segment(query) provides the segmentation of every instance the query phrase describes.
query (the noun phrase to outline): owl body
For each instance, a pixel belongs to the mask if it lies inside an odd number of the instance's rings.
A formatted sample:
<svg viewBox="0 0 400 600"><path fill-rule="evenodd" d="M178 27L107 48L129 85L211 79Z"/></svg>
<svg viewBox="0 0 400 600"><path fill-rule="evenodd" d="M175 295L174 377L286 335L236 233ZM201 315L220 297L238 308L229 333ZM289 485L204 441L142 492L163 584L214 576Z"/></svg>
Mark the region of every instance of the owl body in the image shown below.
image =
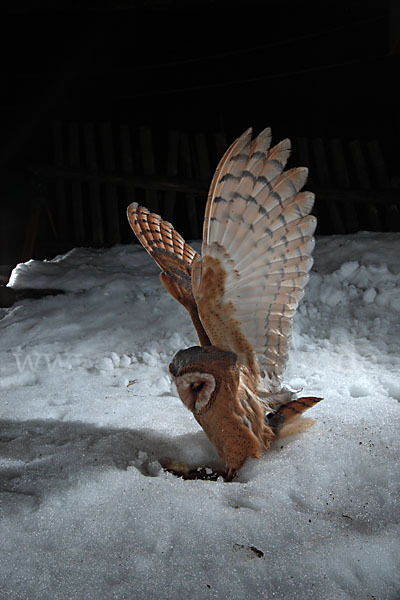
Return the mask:
<svg viewBox="0 0 400 600"><path fill-rule="evenodd" d="M268 128L252 141L250 129L230 146L220 161L211 184L205 212L201 258L168 223L134 202L128 208L128 218L132 228L141 243L162 269L161 281L167 291L187 309L197 332L200 345L179 351L172 360L169 369L183 403L193 414L215 447L226 470L226 480L230 480L248 457L259 458L279 433L282 426L318 402L319 398L299 398L282 384L282 376L287 360L293 317L303 293L312 264L313 234L316 224L315 218L309 215L314 201L313 193L299 191L306 180L307 170L302 168L283 171L290 152L290 143L287 139L270 149L271 134Z"/></svg>
<svg viewBox="0 0 400 600"><path fill-rule="evenodd" d="M240 377L238 388L234 390L228 385L221 385L221 395L207 413L195 417L206 433L210 440L217 449L220 461L228 470L226 479L230 480L241 467L247 458L260 458L262 451L268 449L275 436L274 432L265 422L265 414L263 406L242 382Z"/></svg>
<svg viewBox="0 0 400 600"><path fill-rule="evenodd" d="M268 448L275 435L272 429L265 420L265 416L271 409L265 400L258 398L247 367L241 367L235 354L212 346L206 347L194 347L177 352L170 366L170 371L183 403L190 410L218 452L220 461L229 469L232 476L243 464L247 457L259 458L263 450Z"/></svg>

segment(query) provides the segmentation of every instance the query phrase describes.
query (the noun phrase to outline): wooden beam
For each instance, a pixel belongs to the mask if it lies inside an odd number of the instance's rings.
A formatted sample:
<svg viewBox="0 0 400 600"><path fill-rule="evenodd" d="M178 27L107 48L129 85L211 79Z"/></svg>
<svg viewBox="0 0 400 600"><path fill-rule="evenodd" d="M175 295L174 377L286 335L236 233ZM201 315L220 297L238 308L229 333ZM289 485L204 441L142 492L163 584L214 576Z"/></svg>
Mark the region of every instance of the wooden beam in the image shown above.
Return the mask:
<svg viewBox="0 0 400 600"><path fill-rule="evenodd" d="M180 135L178 131L171 130L168 134L168 143L167 166L167 172L168 176L176 178L178 174L178 167L179 145ZM165 220L172 222L174 221L174 212L177 198L176 195L176 191L172 190L167 190L165 194L165 200L163 210L163 216Z"/></svg>
<svg viewBox="0 0 400 600"><path fill-rule="evenodd" d="M91 181L88 183L89 187L90 209L92 233L93 241L97 244L104 242L103 220L100 196L100 185L98 181ZM87 167L90 171L96 171L98 167L97 150L95 140L95 133L93 123L84 123L83 127L84 135L84 142Z"/></svg>
<svg viewBox="0 0 400 600"><path fill-rule="evenodd" d="M309 186L311 191L315 192L317 201L327 201L331 202L336 201L350 201L364 203L366 202L378 205L386 204L388 202L398 203L400 206L400 189L390 188L382 190L346 189L342 189L320 188L312 186Z"/></svg>
<svg viewBox="0 0 400 600"><path fill-rule="evenodd" d="M190 178L167 177L144 175L127 175L119 173L91 172L85 170L55 167L50 165L36 165L31 167L31 172L37 176L52 178L63 177L67 179L80 179L86 181L98 181L102 183L108 182L119 185L125 185L130 187L166 191L172 191L204 196L208 192L209 181L202 181ZM318 186L311 185L307 187L316 194L317 200L330 201L336 200L340 201L373 202L377 204L384 204L388 202L400 203L400 190L392 187L380 190L372 189L355 189L323 188Z"/></svg>
<svg viewBox="0 0 400 600"><path fill-rule="evenodd" d="M85 239L85 231L83 210L82 201L82 193L81 180L77 179L71 179L72 197L72 212L75 238L78 243ZM69 122L69 162L72 168L79 168L80 164L80 139L78 122Z"/></svg>
<svg viewBox="0 0 400 600"><path fill-rule="evenodd" d="M61 178L57 178L56 183L57 211L57 229L59 237L63 240L67 238L68 227L67 224L67 203L66 198L65 181ZM65 164L65 161L63 145L63 134L61 122L57 121L53 123L53 132L54 163L56 167L63 168Z"/></svg>
<svg viewBox="0 0 400 600"><path fill-rule="evenodd" d="M31 171L34 175L51 178L63 177L67 179L79 179L85 181L97 181L101 183L111 183L119 185L124 185L134 188L139 188L152 190L171 191L187 193L198 195L204 195L208 192L209 181L199 181L191 178L163 177L153 175L127 174L115 172L88 171L83 169L62 168L49 165L35 165L31 167Z"/></svg>
<svg viewBox="0 0 400 600"><path fill-rule="evenodd" d="M121 243L119 219L120 215L119 211L117 191L111 181L106 181L105 192L105 209L107 225L107 239L112 243ZM103 159L106 172L113 172L115 169L115 153L112 127L110 123L101 123L99 127L99 132Z"/></svg>

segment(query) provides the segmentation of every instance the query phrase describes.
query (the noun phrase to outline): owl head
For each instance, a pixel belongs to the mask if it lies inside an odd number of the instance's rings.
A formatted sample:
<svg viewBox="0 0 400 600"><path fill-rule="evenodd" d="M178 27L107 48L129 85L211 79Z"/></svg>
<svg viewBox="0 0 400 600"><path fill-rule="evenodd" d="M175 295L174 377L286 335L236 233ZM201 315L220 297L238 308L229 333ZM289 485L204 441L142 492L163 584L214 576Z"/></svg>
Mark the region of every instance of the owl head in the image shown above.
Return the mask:
<svg viewBox="0 0 400 600"><path fill-rule="evenodd" d="M169 370L176 385L180 397L185 406L196 415L201 415L208 411L223 388L224 393L236 394L239 383L239 372L236 353L225 351L213 346L200 347L196 346L177 352L169 366Z"/></svg>

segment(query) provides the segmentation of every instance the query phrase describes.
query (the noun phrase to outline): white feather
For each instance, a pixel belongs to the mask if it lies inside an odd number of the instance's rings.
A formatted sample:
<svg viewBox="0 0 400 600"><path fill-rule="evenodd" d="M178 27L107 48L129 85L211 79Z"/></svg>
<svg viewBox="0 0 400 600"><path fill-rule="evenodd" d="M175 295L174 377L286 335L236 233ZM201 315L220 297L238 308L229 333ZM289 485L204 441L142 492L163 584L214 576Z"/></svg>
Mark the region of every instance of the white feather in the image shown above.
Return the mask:
<svg viewBox="0 0 400 600"><path fill-rule="evenodd" d="M251 130L246 132L231 146L232 151L226 155L220 169L221 176L217 179L213 194L207 205L206 211L208 215L207 234L203 244L203 256L218 258L225 272L224 289L222 305L233 307L233 318L258 357L261 368L266 369L271 382L279 380L285 366L292 327L293 316L302 297L312 263L311 253L314 247L313 235L316 225L315 217L309 216L314 200L314 194L307 192L299 192L307 179L307 168L297 168L283 171L290 153L290 140L284 140L270 149L270 130L266 129L250 143ZM219 328L226 318L222 312L218 317Z"/></svg>

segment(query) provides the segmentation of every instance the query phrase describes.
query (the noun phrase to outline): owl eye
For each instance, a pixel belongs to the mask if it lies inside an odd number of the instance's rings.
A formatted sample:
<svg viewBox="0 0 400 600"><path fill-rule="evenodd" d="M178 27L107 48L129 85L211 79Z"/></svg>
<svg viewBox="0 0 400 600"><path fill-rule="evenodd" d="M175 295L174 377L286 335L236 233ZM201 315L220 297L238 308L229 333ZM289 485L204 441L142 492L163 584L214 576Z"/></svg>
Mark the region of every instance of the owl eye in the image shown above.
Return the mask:
<svg viewBox="0 0 400 600"><path fill-rule="evenodd" d="M204 387L205 383L202 381L203 382L193 383L191 387L192 391L196 393L201 391Z"/></svg>
<svg viewBox="0 0 400 600"><path fill-rule="evenodd" d="M195 413L206 408L209 402L212 394L215 388L215 380L212 374L195 372L187 372L175 378L175 381L179 395L182 401L188 409Z"/></svg>

